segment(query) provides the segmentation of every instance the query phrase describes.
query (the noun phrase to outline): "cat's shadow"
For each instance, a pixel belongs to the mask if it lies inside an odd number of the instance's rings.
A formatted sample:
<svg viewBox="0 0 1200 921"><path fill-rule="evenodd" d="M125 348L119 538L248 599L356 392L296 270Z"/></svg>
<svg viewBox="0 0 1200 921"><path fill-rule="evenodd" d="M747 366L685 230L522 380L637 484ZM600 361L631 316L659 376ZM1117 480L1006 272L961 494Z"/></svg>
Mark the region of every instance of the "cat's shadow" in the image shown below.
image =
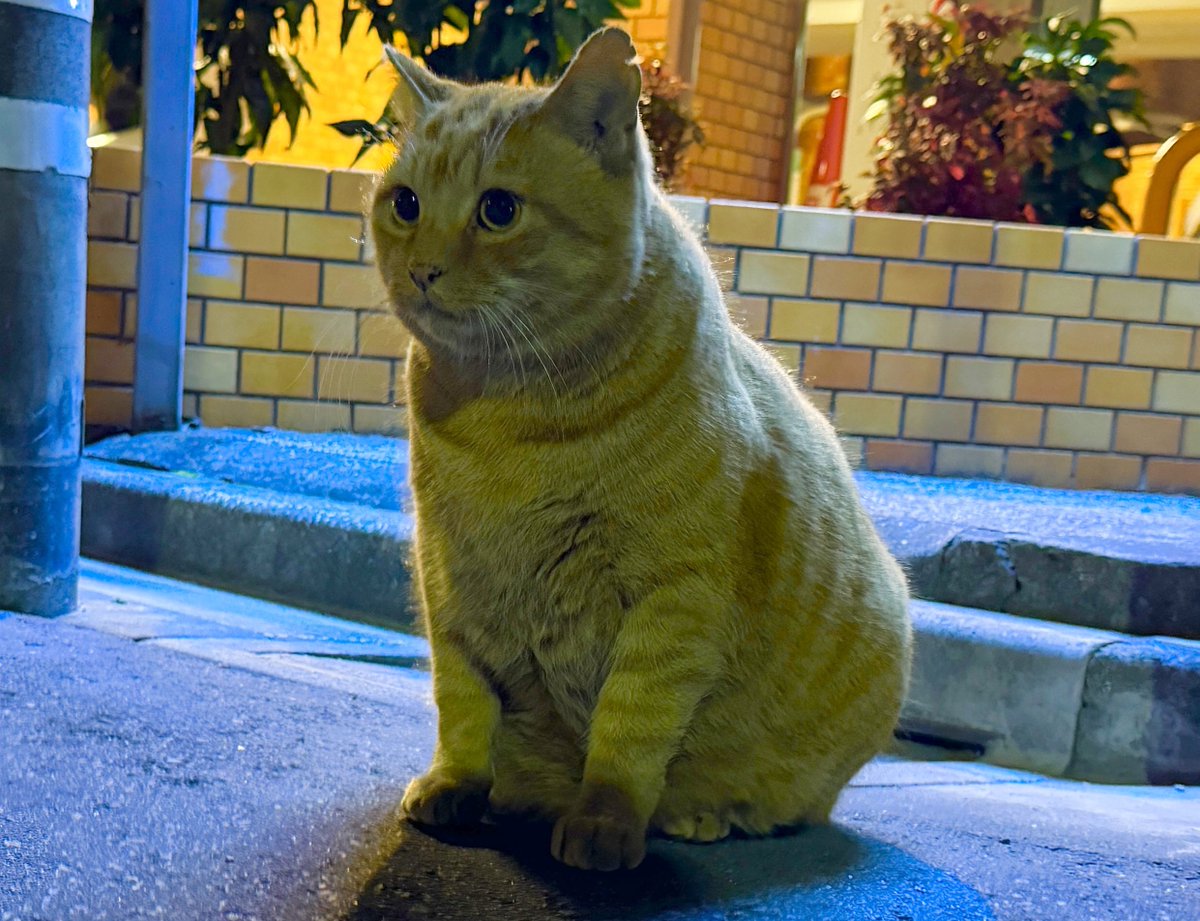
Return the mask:
<svg viewBox="0 0 1200 921"><path fill-rule="evenodd" d="M716 921L727 918L795 919L848 921L854 918L970 921L994 917L983 897L962 883L892 847L834 826L804 829L790 835L767 839L733 839L713 845L692 845L652 840L645 861L635 871L592 873L565 868L549 857L548 829L517 826L431 834L408 825L384 866L366 883L346 921L426 921L540 921L544 919L577 919L581 921Z"/></svg>

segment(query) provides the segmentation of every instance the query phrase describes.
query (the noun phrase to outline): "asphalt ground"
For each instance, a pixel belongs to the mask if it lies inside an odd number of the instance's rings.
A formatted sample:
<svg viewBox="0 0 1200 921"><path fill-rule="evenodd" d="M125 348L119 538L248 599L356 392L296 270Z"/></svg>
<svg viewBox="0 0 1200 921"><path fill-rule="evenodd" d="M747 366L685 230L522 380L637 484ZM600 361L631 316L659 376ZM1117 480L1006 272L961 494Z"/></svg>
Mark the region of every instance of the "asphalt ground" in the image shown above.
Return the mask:
<svg viewBox="0 0 1200 921"><path fill-rule="evenodd" d="M866 767L843 795L830 827L769 840L733 840L705 847L654 841L644 866L630 873L598 876L560 868L548 858L545 830L487 828L438 840L405 824L395 812L404 785L424 765L432 745L433 719L423 643L412 637L91 562L85 564L81 611L54 621L0 613L0 920L269 919L640 919L1093 919L1177 921L1200 918L1200 792L1196 788L1105 786L1061 780L975 763L884 756Z"/></svg>

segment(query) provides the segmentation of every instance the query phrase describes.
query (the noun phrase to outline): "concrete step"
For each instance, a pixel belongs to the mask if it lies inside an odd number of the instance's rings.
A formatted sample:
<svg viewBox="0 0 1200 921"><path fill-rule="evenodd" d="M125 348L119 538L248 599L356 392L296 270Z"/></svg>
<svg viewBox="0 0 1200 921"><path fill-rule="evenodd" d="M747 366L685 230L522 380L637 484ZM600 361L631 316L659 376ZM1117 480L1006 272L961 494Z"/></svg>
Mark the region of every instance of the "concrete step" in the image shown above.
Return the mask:
<svg viewBox="0 0 1200 921"><path fill-rule="evenodd" d="M1200 642L1143 637L917 600L911 608L918 641L913 681L900 728L906 738L950 747L994 763L1092 780L1167 783L1200 781ZM246 486L182 471L171 472L88 457L85 461L83 546L89 556L411 632L414 628L405 562L412 521L402 512L260 486ZM288 459L288 466L321 461L336 463L320 451ZM204 645L213 654L245 655L217 638ZM279 478L280 470L261 463L250 467L265 478ZM389 451L369 462L381 470L396 461ZM358 488L354 477L341 477L338 489Z"/></svg>
<svg viewBox="0 0 1200 921"><path fill-rule="evenodd" d="M1129 638L1118 634L914 600L911 610L916 639L912 680L897 734L902 739L953 751L956 757L1091 781L1168 784L1200 782L1200 643ZM266 672L308 684L343 689L386 703L428 694L428 645L423 638L193 585L92 560L84 560L81 609L68 617L71 622L235 667Z"/></svg>
<svg viewBox="0 0 1200 921"><path fill-rule="evenodd" d="M1187 497L1053 490L990 482L862 473L857 478L862 497L885 540L909 571L914 593L922 598L1133 634L1200 638L1200 499ZM273 430L202 430L114 437L88 448L88 458L133 468L202 478L212 489L233 491L211 496L212 503L238 505L242 487L384 512L400 512L407 498L407 442L378 436L291 433ZM335 592L332 601L286 593L272 596L341 609L346 600ZM136 491L131 479L114 470L86 475L113 487L119 480Z"/></svg>

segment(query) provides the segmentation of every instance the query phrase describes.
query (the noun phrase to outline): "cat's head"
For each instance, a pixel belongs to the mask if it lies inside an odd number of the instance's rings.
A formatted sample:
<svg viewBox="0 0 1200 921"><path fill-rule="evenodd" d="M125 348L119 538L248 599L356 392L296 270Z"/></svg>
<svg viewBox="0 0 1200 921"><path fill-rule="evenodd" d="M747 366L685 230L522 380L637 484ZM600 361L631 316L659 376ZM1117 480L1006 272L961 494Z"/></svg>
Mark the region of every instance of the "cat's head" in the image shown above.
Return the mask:
<svg viewBox="0 0 1200 921"><path fill-rule="evenodd" d="M394 310L417 338L433 350L459 358L482 359L504 353L519 367L532 367L547 357L557 362L596 337L608 321L604 307L627 298L641 272L647 202L653 186L652 166L637 112L642 78L627 34L608 28L593 35L581 48L562 78L551 88L529 88L490 84L466 86L437 77L395 52L390 55L402 78L391 105L404 127L397 156L382 178L370 217L379 266Z"/></svg>

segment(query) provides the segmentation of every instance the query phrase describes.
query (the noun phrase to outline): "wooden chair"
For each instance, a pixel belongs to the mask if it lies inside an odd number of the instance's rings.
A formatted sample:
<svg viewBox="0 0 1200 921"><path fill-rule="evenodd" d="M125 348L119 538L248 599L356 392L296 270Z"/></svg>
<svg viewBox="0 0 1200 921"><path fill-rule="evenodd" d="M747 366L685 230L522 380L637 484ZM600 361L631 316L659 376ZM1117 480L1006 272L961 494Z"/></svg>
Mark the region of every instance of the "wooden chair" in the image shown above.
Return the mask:
<svg viewBox="0 0 1200 921"><path fill-rule="evenodd" d="M1151 175L1145 198L1139 231L1145 234L1164 235L1168 233L1172 202L1183 170L1192 159L1200 156L1200 122L1186 125L1175 135L1161 145L1154 157Z"/></svg>

